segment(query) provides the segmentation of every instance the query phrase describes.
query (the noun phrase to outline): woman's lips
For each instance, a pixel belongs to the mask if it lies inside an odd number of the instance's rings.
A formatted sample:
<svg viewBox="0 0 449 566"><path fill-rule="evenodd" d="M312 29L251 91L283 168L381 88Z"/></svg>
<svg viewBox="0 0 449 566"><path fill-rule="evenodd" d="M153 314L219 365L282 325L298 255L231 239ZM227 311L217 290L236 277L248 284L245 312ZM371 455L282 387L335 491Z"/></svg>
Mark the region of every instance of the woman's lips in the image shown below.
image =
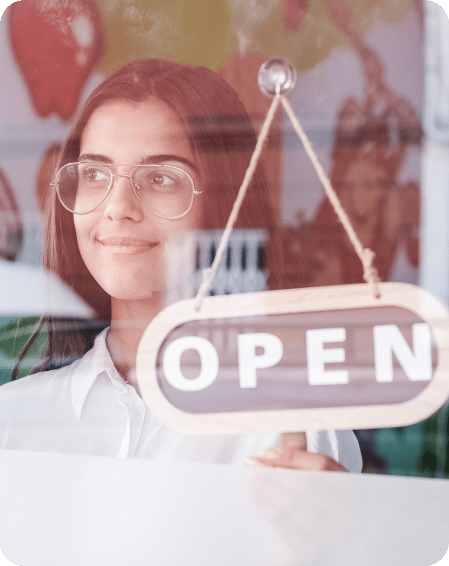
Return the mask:
<svg viewBox="0 0 449 566"><path fill-rule="evenodd" d="M97 239L103 247L112 253L130 254L143 253L148 251L158 245L159 243L131 237L106 237Z"/></svg>

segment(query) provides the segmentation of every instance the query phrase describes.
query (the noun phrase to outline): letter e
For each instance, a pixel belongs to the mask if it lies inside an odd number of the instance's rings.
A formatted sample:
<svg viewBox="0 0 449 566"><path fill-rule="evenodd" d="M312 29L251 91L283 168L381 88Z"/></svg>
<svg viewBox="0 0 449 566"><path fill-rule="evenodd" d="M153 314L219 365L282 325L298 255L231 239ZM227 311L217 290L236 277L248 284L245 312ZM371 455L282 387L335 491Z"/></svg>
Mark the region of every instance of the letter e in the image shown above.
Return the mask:
<svg viewBox="0 0 449 566"><path fill-rule="evenodd" d="M342 348L324 348L324 343L331 342L342 342L346 340L346 333L345 328L334 328L332 329L315 329L306 331L306 341L308 376L309 385L321 385L344 384L348 383L348 372L345 370L325 370L325 363L345 362L345 350Z"/></svg>

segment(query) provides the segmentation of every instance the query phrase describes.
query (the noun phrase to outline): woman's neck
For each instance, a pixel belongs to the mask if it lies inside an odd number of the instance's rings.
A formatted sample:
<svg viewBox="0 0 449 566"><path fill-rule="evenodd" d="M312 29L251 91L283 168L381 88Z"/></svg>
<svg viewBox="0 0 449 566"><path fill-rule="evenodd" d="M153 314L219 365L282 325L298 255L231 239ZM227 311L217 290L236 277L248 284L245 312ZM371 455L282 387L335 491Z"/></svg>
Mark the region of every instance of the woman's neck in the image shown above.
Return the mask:
<svg viewBox="0 0 449 566"><path fill-rule="evenodd" d="M117 299L111 298L111 327L106 340L107 346L113 362L119 373L132 385L139 391L137 381L136 370L136 359L138 347L143 334L148 325L151 321L164 307L164 303L163 296L154 294L150 299L130 301L125 301Z"/></svg>

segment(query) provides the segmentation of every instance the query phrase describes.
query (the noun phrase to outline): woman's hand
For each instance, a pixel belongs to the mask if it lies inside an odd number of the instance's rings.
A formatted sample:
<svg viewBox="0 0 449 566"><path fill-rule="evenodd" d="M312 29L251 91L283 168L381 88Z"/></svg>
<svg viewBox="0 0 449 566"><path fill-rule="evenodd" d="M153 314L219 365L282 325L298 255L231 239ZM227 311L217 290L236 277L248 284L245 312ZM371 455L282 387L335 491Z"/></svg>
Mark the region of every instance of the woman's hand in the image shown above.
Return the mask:
<svg viewBox="0 0 449 566"><path fill-rule="evenodd" d="M250 465L258 465L268 467L277 467L315 471L347 471L344 467L330 457L321 454L308 452L306 434L303 432L285 433L282 436L282 442L281 446L273 447L264 451L261 457L248 458L247 463Z"/></svg>

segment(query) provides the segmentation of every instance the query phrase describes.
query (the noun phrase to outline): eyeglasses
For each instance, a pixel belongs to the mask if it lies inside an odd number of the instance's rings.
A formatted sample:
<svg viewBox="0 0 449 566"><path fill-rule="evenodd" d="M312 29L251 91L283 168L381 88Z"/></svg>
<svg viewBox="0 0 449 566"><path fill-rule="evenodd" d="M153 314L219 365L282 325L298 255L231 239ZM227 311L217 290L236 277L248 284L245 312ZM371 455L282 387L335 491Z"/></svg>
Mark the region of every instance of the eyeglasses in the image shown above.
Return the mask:
<svg viewBox="0 0 449 566"><path fill-rule="evenodd" d="M132 167L130 174L115 174L109 165L87 162L68 163L60 168L56 174L55 181L50 185L55 186L59 200L66 209L74 214L82 215L91 212L104 201L113 188L114 178L121 177L129 177L134 193L141 203L157 216L167 219L177 219L183 217L190 211L195 196L204 192L195 190L193 179L187 172L180 168L170 165L140 165Z"/></svg>

